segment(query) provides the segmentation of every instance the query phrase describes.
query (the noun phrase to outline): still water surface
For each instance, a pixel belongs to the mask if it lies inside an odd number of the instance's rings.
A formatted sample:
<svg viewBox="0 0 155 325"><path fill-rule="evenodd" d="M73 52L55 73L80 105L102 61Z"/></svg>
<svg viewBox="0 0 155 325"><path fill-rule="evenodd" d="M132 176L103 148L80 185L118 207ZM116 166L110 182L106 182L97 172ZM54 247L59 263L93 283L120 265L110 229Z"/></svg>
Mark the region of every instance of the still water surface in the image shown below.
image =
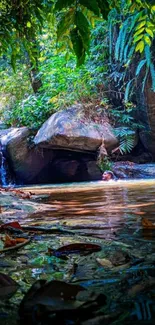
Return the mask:
<svg viewBox="0 0 155 325"><path fill-rule="evenodd" d="M81 283L86 287L95 287L104 289L104 293L109 297L110 305L110 313L120 310L125 320L115 324L154 324L155 322L155 180L135 180L133 181L120 181L80 183L56 185L37 187L37 186L24 188L24 190L34 192L38 195L42 195L39 202L47 204L48 209L30 215L27 221L28 225L43 226L48 227L55 226L65 230L71 231L75 235L62 235L57 237L58 243L54 242L55 245L59 245L82 241L91 241L102 245L102 251L97 255L92 255L83 259L75 260L78 265L77 270L72 278L72 282ZM121 255L126 253L130 260L125 266L109 268L99 265L96 258L105 259L114 258L115 252L121 260ZM143 221L147 219L153 223L152 227L146 228ZM127 262L122 260L119 265Z"/></svg>
<svg viewBox="0 0 155 325"><path fill-rule="evenodd" d="M149 239L154 241L155 237L155 231L147 230L142 227L142 218L146 218L155 223L155 180L135 181L122 181L98 182L80 183L56 185L24 188L24 190L35 192L37 194L47 194L49 198L44 198L39 202L50 204L52 210L45 213L44 219L42 213L35 215L35 219L31 216L31 222L46 224L59 224L73 229L77 229L79 233L89 235L95 236L99 238L110 238L116 235L117 232L122 231L128 235L126 236L136 236L137 239L145 240L145 236L149 236Z"/></svg>

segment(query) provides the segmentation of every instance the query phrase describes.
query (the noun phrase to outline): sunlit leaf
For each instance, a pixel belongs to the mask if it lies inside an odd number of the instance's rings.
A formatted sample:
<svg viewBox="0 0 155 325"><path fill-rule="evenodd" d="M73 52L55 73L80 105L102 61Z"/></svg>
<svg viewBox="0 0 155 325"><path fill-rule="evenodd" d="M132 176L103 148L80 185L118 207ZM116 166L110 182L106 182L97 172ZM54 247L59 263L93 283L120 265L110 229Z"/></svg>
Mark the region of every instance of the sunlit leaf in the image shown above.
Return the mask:
<svg viewBox="0 0 155 325"><path fill-rule="evenodd" d="M143 40L142 40L139 42L138 43L135 50L136 52L140 51L140 53L142 53L144 49L144 47L145 45Z"/></svg>

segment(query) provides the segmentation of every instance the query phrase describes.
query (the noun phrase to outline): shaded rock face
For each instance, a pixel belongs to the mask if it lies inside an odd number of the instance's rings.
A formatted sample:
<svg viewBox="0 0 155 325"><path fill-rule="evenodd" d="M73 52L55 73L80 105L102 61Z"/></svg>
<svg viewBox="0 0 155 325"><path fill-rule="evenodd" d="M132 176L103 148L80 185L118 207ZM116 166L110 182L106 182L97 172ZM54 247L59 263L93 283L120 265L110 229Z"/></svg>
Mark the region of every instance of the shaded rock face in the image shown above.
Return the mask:
<svg viewBox="0 0 155 325"><path fill-rule="evenodd" d="M95 180L101 179L101 173L95 162L96 156L92 154L72 151L60 150L52 150L44 148L30 147L28 139L31 134L29 129L25 127L20 128L11 128L0 134L1 145L6 158L10 165L12 172L15 176L15 184L37 184L54 183L73 182ZM0 167L2 162L2 158L0 155Z"/></svg>
<svg viewBox="0 0 155 325"><path fill-rule="evenodd" d="M79 182L84 181L97 180L101 179L102 174L96 164L95 157L94 155L84 153L67 151L63 150L56 150L55 153L55 157L53 161L51 166L52 170L53 180L54 183L71 182Z"/></svg>
<svg viewBox="0 0 155 325"><path fill-rule="evenodd" d="M48 168L44 168L50 164L52 160L54 155L52 151L46 150L39 150L35 148L30 148L28 144L28 136L30 136L30 131L25 126L21 128L11 128L4 132L6 133L1 134L0 140L2 145L5 152L5 156L7 157L13 171L15 175L16 181L18 183L28 184L39 183L43 183L48 181Z"/></svg>
<svg viewBox="0 0 155 325"><path fill-rule="evenodd" d="M155 164L139 164L128 162L118 162L113 164L113 171L116 176L120 179L146 179L155 178Z"/></svg>
<svg viewBox="0 0 155 325"><path fill-rule="evenodd" d="M80 103L69 108L57 113L53 114L42 126L38 132L34 139L34 143L40 147L54 149L52 148L70 150L86 152L89 151L97 151L104 139L104 144L107 151L110 151L118 145L118 140L114 135L113 130L108 121L103 121L102 116L98 117L96 112L96 117L90 118L86 115L84 107Z"/></svg>
<svg viewBox="0 0 155 325"><path fill-rule="evenodd" d="M103 174L97 165L96 161L91 160L86 163L88 176L88 180L91 181L101 180L102 178L102 174Z"/></svg>

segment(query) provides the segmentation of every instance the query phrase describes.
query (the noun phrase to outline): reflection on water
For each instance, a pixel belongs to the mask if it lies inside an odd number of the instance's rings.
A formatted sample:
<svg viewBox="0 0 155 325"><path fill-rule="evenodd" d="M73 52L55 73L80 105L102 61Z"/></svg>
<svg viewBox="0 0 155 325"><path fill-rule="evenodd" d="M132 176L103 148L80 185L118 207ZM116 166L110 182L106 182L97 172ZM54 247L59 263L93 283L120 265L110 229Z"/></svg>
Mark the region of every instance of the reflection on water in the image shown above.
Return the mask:
<svg viewBox="0 0 155 325"><path fill-rule="evenodd" d="M155 228L149 229L144 228L142 223L143 217L155 224L155 180L148 181L121 181L105 183L103 182L97 182L73 184L58 186L24 188L25 191L31 191L40 196L32 198L35 200L39 200L38 203L45 203L45 209L33 214L29 214L28 218L20 220L21 224L42 226L46 227L59 226L62 232L49 234L37 234L34 236L32 246L25 248L24 251L30 259L30 265L32 256L38 264L38 258L48 259L48 263L39 268L35 267L32 271L35 278L57 279L56 275L56 271L61 278L57 278L70 282L79 283L86 287L91 287L99 292L104 293L107 298L107 305L105 311L105 315L117 314L116 322L100 322L95 324L111 324L115 325L144 324L154 324L155 316ZM47 256L47 247L56 249L60 246L79 241L94 242L101 246L101 251L87 256L71 256L65 261L56 258ZM110 260L112 266L106 267L104 263ZM92 320L89 324L94 324ZM68 233L63 230L69 230Z"/></svg>
<svg viewBox="0 0 155 325"><path fill-rule="evenodd" d="M40 224L58 224L78 231L78 233L100 238L104 238L108 239L116 237L118 233L120 235L129 237L136 236L137 240L148 238L154 240L155 236L155 231L144 230L141 223L142 218L146 216L150 221L155 222L155 181L149 181L115 182L108 183L98 182L76 184L72 184L65 187L64 185L57 188L54 185L49 188L44 187L31 189L38 193L48 193L49 197L42 200L43 202L51 205L51 211L46 211L44 215L41 212L31 216L31 223L39 225Z"/></svg>

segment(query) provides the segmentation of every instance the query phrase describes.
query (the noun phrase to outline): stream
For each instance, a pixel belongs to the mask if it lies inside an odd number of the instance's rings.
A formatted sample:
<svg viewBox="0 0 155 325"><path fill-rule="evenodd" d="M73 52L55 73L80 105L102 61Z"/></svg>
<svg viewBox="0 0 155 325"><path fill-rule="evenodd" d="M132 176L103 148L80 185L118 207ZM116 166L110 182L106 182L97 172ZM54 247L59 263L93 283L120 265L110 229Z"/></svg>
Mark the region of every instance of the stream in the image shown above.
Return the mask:
<svg viewBox="0 0 155 325"><path fill-rule="evenodd" d="M28 214L26 219L16 215L21 225L59 229L60 233L50 235L36 234L32 243L16 254L16 259L20 264L20 268L13 264L8 273L24 285L22 279L26 279L25 289L36 279L55 279L83 285L86 288L92 289L105 294L108 300L104 310L105 314L113 315L106 324L114 324L118 325L125 324L154 324L155 318L155 179L147 180L120 181L77 183L57 185L24 187L19 189L36 194L32 201L44 205L44 210ZM56 249L64 245L83 242L99 244L102 248L101 252L93 253L87 256L72 254L67 260L62 260L54 256L49 257L46 252L49 247ZM152 223L151 227L146 226L147 219ZM103 324L93 322L87 324ZM13 220L11 216L7 221Z"/></svg>

